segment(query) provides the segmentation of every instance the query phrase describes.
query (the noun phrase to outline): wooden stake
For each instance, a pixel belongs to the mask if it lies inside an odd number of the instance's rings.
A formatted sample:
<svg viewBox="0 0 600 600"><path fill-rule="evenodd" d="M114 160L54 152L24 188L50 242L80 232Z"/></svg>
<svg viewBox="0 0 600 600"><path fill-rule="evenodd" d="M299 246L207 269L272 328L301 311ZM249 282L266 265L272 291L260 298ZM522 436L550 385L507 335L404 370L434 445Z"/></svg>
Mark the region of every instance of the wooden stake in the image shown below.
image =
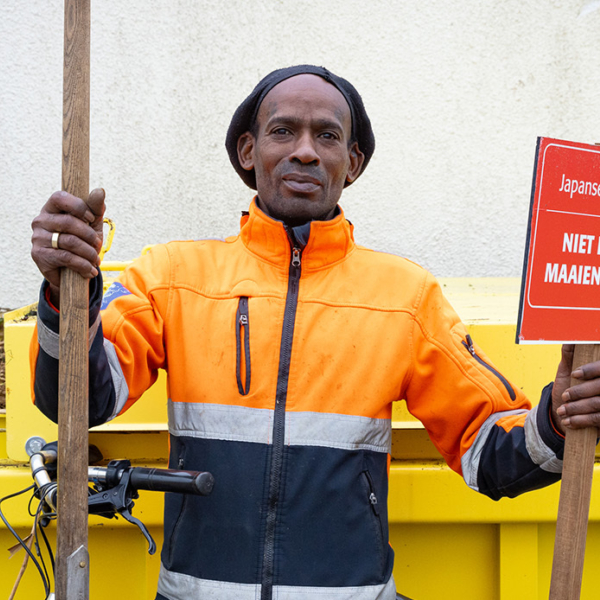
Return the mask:
<svg viewBox="0 0 600 600"><path fill-rule="evenodd" d="M89 595L89 562L87 548L88 510L87 506L88 474L88 302L89 288L87 280L71 270L63 269L61 273L60 302L59 399L58 466L58 514L56 596L57 600L86 600ZM89 104L90 40L90 0L65 0L64 43L62 189L80 198L87 199L89 192Z"/></svg>
<svg viewBox="0 0 600 600"><path fill-rule="evenodd" d="M586 429L567 430L565 444L562 479L557 524L550 592L550 600L579 600L580 598L590 501L595 451L598 430L594 427ZM576 345L573 364L573 370L580 366L600 359L600 345ZM571 386L582 382L571 379Z"/></svg>

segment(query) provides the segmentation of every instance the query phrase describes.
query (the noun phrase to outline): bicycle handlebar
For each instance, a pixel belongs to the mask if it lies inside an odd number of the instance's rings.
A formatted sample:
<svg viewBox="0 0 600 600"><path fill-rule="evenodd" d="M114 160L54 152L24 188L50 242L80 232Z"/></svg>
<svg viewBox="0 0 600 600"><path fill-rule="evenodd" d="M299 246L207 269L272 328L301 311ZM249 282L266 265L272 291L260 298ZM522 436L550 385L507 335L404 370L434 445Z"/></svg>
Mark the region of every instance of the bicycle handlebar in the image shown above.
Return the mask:
<svg viewBox="0 0 600 600"><path fill-rule="evenodd" d="M214 484L214 478L210 472L186 471L139 467L124 467L120 465L109 467L90 467L88 471L90 480L105 483L113 486L119 483L126 469L129 470L131 487L137 490L144 490L192 494L206 496L211 494Z"/></svg>
<svg viewBox="0 0 600 600"><path fill-rule="evenodd" d="M111 519L119 515L131 523L139 527L149 544L148 553L154 554L156 545L149 531L142 522L131 514L139 490L180 493L207 496L213 492L214 478L210 472L189 471L140 467L132 467L129 460L113 460L105 467L88 467L88 479L92 484L88 491L88 513ZM36 484L35 496L40 500L40 507L45 521L56 517L58 484L56 480L57 442L46 444L42 438L35 436L28 440L26 450L30 457L31 472ZM91 457L94 453L102 460L102 456L97 448L90 446Z"/></svg>
<svg viewBox="0 0 600 600"><path fill-rule="evenodd" d="M180 493L207 496L211 494L214 486L214 477L210 472L187 471L140 467L131 467L129 461L113 461L106 467L88 467L88 477L89 481L103 484L112 487L118 486L125 473L129 474L128 483L133 491L144 490ZM30 464L33 476L39 488L46 488L45 499L52 509L56 511L56 482L52 481L47 470L46 463L54 463L57 459L57 453L54 444L50 444L30 456Z"/></svg>

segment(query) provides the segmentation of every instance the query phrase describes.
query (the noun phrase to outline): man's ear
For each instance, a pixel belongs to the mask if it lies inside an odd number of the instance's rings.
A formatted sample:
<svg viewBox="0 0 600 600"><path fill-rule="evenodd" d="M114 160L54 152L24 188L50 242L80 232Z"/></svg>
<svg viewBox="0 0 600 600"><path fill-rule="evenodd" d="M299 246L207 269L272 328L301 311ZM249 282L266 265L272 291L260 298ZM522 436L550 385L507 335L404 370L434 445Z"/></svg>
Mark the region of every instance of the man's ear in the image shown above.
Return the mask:
<svg viewBox="0 0 600 600"><path fill-rule="evenodd" d="M244 170L250 171L254 168L253 149L254 151L255 138L250 132L246 132L238 138L237 147L238 160Z"/></svg>
<svg viewBox="0 0 600 600"><path fill-rule="evenodd" d="M365 157L363 153L360 150L357 142L353 142L350 148L349 152L350 164L346 179L347 182L350 183L354 182L360 174Z"/></svg>

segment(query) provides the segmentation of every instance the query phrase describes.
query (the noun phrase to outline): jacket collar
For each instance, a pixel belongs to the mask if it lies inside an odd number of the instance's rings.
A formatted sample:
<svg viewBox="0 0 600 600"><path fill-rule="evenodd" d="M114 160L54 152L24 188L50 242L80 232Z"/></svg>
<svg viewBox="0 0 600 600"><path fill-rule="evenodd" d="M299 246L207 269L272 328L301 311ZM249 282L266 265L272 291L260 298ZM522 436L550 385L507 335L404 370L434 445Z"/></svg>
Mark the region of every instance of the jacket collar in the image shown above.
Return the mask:
<svg viewBox="0 0 600 600"><path fill-rule="evenodd" d="M290 265L292 242L283 222L271 218L258 208L254 199L250 206L249 213L244 213L241 220L241 239L250 252L275 265L287 268ZM311 221L308 241L302 253L302 270L314 270L328 266L341 260L352 251L355 245L353 238L353 227L345 218L341 208L339 214L329 221Z"/></svg>

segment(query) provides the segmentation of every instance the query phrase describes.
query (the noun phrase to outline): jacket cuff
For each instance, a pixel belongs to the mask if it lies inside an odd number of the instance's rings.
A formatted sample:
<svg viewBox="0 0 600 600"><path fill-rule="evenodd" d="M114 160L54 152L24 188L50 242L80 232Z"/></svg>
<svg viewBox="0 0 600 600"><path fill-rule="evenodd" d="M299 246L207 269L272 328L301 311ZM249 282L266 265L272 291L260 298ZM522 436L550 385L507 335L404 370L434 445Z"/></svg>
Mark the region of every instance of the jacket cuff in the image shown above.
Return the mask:
<svg viewBox="0 0 600 600"><path fill-rule="evenodd" d="M47 294L49 284L45 280L41 287L38 305L38 342L42 350L54 358L58 359L59 353L59 330L60 314L54 306L48 301ZM96 277L91 280L89 284L89 346L90 346L97 332L100 321L100 307L102 299L103 282L101 272Z"/></svg>
<svg viewBox="0 0 600 600"><path fill-rule="evenodd" d="M563 460L564 444L565 440L564 435L558 432L553 423L552 418L552 395L553 383L550 383L543 389L537 412L537 426L541 437L544 442L555 454L559 460Z"/></svg>

